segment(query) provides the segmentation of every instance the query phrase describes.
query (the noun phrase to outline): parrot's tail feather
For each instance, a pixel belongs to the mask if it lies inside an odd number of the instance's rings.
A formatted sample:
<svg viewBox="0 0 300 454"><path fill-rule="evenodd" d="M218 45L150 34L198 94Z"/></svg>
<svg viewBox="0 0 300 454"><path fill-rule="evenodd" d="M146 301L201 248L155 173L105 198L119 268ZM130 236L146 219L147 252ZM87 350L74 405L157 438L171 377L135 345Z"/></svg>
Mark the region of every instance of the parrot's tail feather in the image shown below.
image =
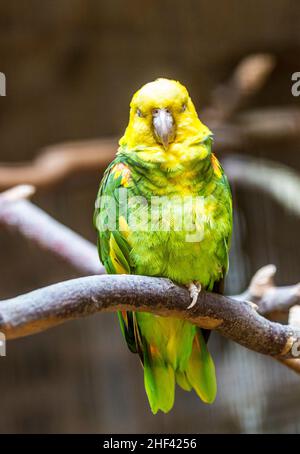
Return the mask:
<svg viewBox="0 0 300 454"><path fill-rule="evenodd" d="M136 341L134 335L134 321L133 314L130 312L122 311L118 311L117 315L119 320L121 331L127 343L128 347L132 353L137 353Z"/></svg>
<svg viewBox="0 0 300 454"><path fill-rule="evenodd" d="M213 361L201 332L201 330L198 330L194 338L192 352L186 370L186 376L187 380L194 389L199 397L206 403L213 403L217 393L217 385L215 369Z"/></svg>
<svg viewBox="0 0 300 454"><path fill-rule="evenodd" d="M170 411L174 404L175 390L175 376L174 371L171 365L166 363L161 356L159 351L150 345L144 345L144 382L147 395L152 412L155 414L160 410L166 413Z"/></svg>
<svg viewBox="0 0 300 454"><path fill-rule="evenodd" d="M192 386L188 380L185 372L177 371L176 372L176 381L179 386L184 390L187 391L191 391L192 387Z"/></svg>
<svg viewBox="0 0 300 454"><path fill-rule="evenodd" d="M214 364L206 345L208 331L202 330L187 322L176 319L156 316L146 313L125 312L118 312L122 332L131 351L139 354L144 370L144 383L151 410L155 414L160 410L166 413L173 407L175 394L175 380L180 387L187 391L194 389L200 398L207 403L212 403L215 399L217 387Z"/></svg>

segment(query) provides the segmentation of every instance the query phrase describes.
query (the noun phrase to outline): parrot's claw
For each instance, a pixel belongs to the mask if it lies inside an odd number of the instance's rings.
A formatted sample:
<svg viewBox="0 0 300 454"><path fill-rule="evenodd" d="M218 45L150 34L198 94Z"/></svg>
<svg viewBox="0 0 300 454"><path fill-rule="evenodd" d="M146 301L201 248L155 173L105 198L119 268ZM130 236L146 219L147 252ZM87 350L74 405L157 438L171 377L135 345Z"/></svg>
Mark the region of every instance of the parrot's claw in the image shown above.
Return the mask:
<svg viewBox="0 0 300 454"><path fill-rule="evenodd" d="M187 309L189 309L193 308L197 301L202 288L200 283L198 282L193 282L188 285L188 288L192 301L190 305L189 305Z"/></svg>

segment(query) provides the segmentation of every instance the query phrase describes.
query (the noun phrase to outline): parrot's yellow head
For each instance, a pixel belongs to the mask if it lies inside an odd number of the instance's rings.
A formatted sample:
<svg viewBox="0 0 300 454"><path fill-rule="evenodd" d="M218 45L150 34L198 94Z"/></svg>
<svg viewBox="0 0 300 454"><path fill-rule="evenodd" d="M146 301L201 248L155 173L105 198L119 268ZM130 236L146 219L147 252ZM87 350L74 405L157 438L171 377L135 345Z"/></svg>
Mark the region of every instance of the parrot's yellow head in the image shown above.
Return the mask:
<svg viewBox="0 0 300 454"><path fill-rule="evenodd" d="M207 157L207 148L199 146L212 132L199 120L196 110L186 88L177 81L160 78L145 85L134 94L130 106L130 114L129 123L125 133L120 142L121 147L125 146L142 154L145 160L176 165L176 161L194 158L196 152L200 159Z"/></svg>

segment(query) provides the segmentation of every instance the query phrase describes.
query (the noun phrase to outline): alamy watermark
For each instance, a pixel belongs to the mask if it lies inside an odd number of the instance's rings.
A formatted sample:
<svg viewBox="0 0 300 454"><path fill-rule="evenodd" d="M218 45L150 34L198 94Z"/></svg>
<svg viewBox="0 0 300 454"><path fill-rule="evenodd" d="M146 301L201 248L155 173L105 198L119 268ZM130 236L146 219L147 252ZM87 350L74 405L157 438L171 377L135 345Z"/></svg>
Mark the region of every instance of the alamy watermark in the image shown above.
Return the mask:
<svg viewBox="0 0 300 454"><path fill-rule="evenodd" d="M200 242L204 237L205 230L211 223L211 213L214 207L207 203L205 197L199 196L153 196L149 199L142 196L128 196L128 191L124 188L117 189L113 197L106 195L101 196L96 203L96 208L100 209L101 214L96 220L98 231L109 231L122 230L149 232L180 232L184 234L186 242Z"/></svg>
<svg viewBox="0 0 300 454"><path fill-rule="evenodd" d="M296 341L293 345L291 351L293 358L299 358L300 356L300 341Z"/></svg>
<svg viewBox="0 0 300 454"><path fill-rule="evenodd" d="M4 333L0 332L0 358L2 355L2 357L6 356L6 337Z"/></svg>
<svg viewBox="0 0 300 454"><path fill-rule="evenodd" d="M6 96L6 77L4 73L0 72L0 96Z"/></svg>
<svg viewBox="0 0 300 454"><path fill-rule="evenodd" d="M296 97L300 96L300 72L294 72L291 77L291 79L294 83L292 84L291 91L293 96Z"/></svg>

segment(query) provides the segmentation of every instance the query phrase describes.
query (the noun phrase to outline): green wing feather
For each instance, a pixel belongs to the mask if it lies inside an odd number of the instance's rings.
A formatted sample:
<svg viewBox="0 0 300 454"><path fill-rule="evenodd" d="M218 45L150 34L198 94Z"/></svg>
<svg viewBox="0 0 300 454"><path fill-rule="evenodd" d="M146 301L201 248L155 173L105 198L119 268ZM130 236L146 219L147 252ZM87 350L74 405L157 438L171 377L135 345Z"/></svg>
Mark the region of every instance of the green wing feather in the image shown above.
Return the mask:
<svg viewBox="0 0 300 454"><path fill-rule="evenodd" d="M117 170L118 164L123 164L117 157L107 169L102 179L96 201L96 205L94 215L94 225L98 232L98 250L100 258L108 274L130 274L134 273L134 265L130 257L131 247L124 234L119 230L120 226L118 221L120 209L118 189L122 188L127 190L122 182L123 178L122 171ZM139 353L143 360L141 343L135 313L127 311L118 312L118 316L122 333L130 350L134 353ZM111 230L107 228L108 219L111 214L117 221L115 230ZM112 208L110 204L103 201L103 196L111 197L114 202L114 208L117 212L109 213Z"/></svg>

